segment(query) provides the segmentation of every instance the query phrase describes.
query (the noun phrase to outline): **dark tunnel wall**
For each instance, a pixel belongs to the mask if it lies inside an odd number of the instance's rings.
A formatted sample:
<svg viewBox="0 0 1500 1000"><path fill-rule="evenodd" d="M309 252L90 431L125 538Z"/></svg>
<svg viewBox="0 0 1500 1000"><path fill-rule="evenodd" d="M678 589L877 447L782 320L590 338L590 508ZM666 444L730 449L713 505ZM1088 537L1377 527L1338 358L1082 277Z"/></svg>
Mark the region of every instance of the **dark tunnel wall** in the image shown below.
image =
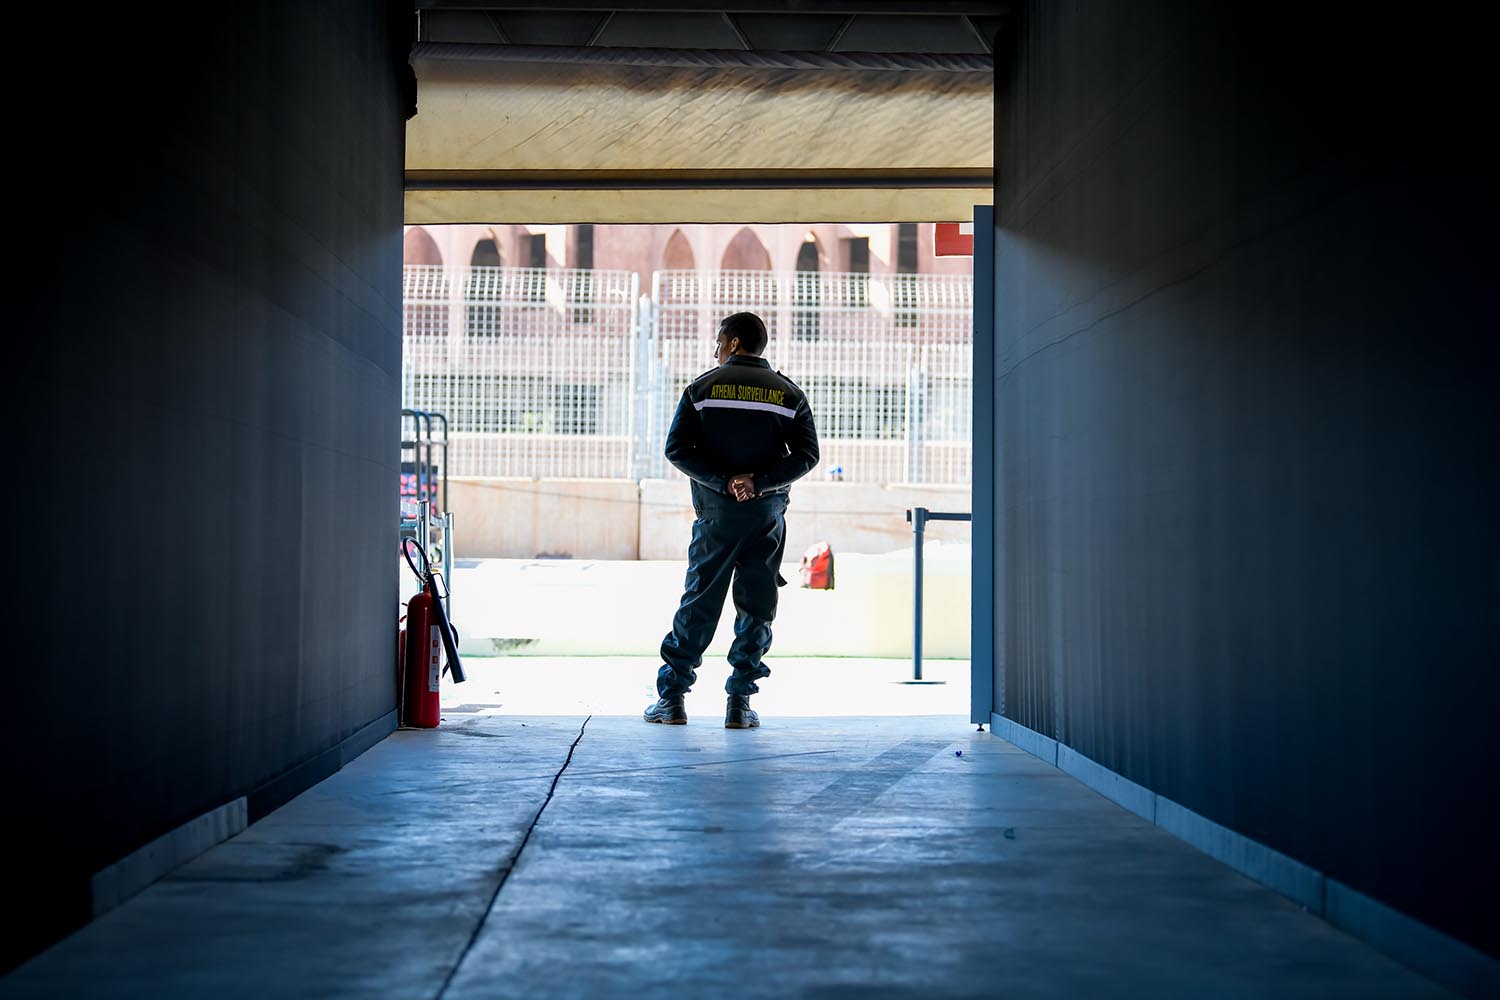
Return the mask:
<svg viewBox="0 0 1500 1000"><path fill-rule="evenodd" d="M9 797L5 855L24 869L6 880L5 968L88 917L90 874L200 813L248 794L251 819L297 789L296 769L392 711L395 632L403 153L406 14L361 0L86 10L56 36L58 13L16 29L22 39L67 38L68 44L32 66L14 135L34 160L24 184L12 185L11 245L23 254L9 346L23 435L20 467L12 467L13 563L28 582L17 637L25 643L5 732Z"/></svg>
<svg viewBox="0 0 1500 1000"><path fill-rule="evenodd" d="M1496 455L1493 159L1478 154L1483 109L1473 33L1424 13L1406 17L1162 1L1024 5L999 55L996 336L999 628L995 699L1004 716L1051 737L1154 791L1492 954L1500 954L1494 836L1484 819L1494 795Z"/></svg>

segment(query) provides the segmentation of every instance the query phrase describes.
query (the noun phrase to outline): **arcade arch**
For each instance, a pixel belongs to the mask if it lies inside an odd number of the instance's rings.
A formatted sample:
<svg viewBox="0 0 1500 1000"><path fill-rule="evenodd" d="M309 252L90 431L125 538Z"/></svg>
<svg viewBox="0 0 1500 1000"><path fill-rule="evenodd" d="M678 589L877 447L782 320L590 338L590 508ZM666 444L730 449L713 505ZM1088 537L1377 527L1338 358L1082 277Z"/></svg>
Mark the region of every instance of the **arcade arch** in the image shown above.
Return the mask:
<svg viewBox="0 0 1500 1000"><path fill-rule="evenodd" d="M403 263L410 265L442 265L443 259L436 243L423 227L418 226L408 229L403 238Z"/></svg>
<svg viewBox="0 0 1500 1000"><path fill-rule="evenodd" d="M748 226L739 230L725 249L720 265L722 270L758 270L769 271L771 267L770 254L758 236Z"/></svg>
<svg viewBox="0 0 1500 1000"><path fill-rule="evenodd" d="M692 270L696 268L695 256L690 243L681 230L677 229L672 234L666 244L662 257L662 270Z"/></svg>

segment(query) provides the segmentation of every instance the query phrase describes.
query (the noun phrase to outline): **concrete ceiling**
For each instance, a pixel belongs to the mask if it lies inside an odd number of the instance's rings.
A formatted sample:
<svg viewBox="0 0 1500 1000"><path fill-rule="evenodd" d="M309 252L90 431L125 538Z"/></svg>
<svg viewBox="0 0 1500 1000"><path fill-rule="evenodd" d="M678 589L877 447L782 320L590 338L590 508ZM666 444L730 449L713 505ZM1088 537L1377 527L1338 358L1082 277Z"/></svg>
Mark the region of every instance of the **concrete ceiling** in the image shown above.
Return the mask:
<svg viewBox="0 0 1500 1000"><path fill-rule="evenodd" d="M411 60L418 76L418 115L408 124L407 222L719 222L928 221L969 219L972 205L991 202L993 69L988 51L1005 11L995 3L747 2L727 7L661 0L653 4L526 3L501 0L436 0L418 5L418 41Z"/></svg>
<svg viewBox="0 0 1500 1000"><path fill-rule="evenodd" d="M1010 4L1003 2L840 0L766 0L723 4L665 1L635 4L588 2L536 3L523 0L421 0L417 4L419 41L493 44L784 51L988 54Z"/></svg>

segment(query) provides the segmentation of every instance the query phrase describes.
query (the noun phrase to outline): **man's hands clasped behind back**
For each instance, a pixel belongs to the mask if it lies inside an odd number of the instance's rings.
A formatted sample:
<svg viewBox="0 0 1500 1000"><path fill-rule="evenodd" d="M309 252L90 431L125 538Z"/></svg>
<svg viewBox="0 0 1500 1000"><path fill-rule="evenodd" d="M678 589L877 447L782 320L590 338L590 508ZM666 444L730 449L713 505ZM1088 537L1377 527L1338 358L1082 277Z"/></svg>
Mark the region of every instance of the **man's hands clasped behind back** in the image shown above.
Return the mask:
<svg viewBox="0 0 1500 1000"><path fill-rule="evenodd" d="M740 474L732 477L727 481L730 494L738 501L743 502L754 498L755 494L753 479L753 474Z"/></svg>

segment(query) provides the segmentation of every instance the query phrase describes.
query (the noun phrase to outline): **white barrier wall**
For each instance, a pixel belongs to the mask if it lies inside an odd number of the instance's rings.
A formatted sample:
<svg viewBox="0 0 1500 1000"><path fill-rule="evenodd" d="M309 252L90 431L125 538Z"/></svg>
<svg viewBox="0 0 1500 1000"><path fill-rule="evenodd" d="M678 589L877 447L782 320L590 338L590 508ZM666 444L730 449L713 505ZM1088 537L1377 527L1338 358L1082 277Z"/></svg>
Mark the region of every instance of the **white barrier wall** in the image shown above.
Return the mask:
<svg viewBox="0 0 1500 1000"><path fill-rule="evenodd" d="M455 515L455 555L459 558L535 558L541 556L599 559L630 560L638 558L639 488L635 481L616 479L455 478L449 480L449 505Z"/></svg>
<svg viewBox="0 0 1500 1000"><path fill-rule="evenodd" d="M583 559L683 559L693 518L687 482L666 480L477 478L450 479L450 505L455 514L456 554L461 558L532 558L547 556ZM877 554L910 547L912 535L903 512L913 506L960 512L969 510L969 490L960 486L917 486L803 481L793 486L788 515L788 559L795 561L815 541L826 541L838 553ZM926 536L930 542L968 542L971 533L967 523L937 522L927 525Z"/></svg>
<svg viewBox="0 0 1500 1000"><path fill-rule="evenodd" d="M911 527L904 519L905 510L915 505L937 510L968 512L970 501L967 486L915 486L825 482L802 482L793 485L788 510L788 559L796 559L812 543L826 540L836 553L879 554L911 546ZM693 517L687 481L647 480L640 482L640 542L642 559L671 559L683 557ZM968 523L929 523L925 536L932 541L968 542L971 534Z"/></svg>

